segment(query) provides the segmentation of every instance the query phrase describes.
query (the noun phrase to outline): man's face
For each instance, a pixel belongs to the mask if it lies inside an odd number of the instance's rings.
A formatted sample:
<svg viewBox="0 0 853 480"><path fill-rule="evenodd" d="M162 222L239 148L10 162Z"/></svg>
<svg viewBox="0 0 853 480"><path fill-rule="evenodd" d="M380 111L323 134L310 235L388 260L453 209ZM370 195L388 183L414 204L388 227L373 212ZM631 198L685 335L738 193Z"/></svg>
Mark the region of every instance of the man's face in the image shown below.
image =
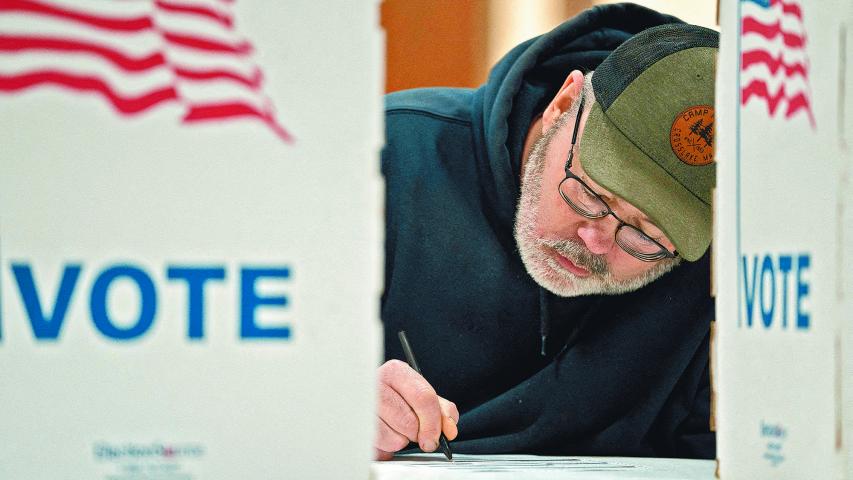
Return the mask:
<svg viewBox="0 0 853 480"><path fill-rule="evenodd" d="M514 234L527 272L543 287L560 296L573 296L589 294L617 294L635 290L658 278L678 264L679 258L648 262L641 261L624 251L615 241L615 232L619 222L611 216L598 219L589 219L575 212L559 195L558 186L565 176L564 167L571 144L571 136L577 109L562 114L552 127L535 143L525 165ZM639 228L671 251L675 250L671 242L640 210L606 190L587 176L582 167L583 159L576 150L572 164L572 171L605 200L613 211L626 222ZM582 118L577 143L581 144L588 108Z"/></svg>

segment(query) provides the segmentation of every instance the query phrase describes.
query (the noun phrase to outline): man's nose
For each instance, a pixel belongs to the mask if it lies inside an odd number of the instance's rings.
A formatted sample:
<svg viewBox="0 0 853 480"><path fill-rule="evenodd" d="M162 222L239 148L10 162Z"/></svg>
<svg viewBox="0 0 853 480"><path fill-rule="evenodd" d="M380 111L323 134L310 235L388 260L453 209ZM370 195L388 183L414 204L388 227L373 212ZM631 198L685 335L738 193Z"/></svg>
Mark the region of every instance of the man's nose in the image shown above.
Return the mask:
<svg viewBox="0 0 853 480"><path fill-rule="evenodd" d="M577 233L591 253L598 255L602 255L607 253L613 248L615 240L615 219L608 217L597 219L588 219L579 225Z"/></svg>

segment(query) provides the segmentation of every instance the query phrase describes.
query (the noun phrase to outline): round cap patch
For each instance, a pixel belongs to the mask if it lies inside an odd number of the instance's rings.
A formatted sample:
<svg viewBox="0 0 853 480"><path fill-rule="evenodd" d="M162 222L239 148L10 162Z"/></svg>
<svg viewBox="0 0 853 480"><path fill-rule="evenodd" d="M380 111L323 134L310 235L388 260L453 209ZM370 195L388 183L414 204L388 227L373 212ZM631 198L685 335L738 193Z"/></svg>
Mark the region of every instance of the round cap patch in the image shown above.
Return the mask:
<svg viewBox="0 0 853 480"><path fill-rule="evenodd" d="M683 110L673 121L670 133L670 142L672 150L683 163L694 166L708 165L714 161L714 150L713 146L714 134L714 108L706 105L696 105Z"/></svg>

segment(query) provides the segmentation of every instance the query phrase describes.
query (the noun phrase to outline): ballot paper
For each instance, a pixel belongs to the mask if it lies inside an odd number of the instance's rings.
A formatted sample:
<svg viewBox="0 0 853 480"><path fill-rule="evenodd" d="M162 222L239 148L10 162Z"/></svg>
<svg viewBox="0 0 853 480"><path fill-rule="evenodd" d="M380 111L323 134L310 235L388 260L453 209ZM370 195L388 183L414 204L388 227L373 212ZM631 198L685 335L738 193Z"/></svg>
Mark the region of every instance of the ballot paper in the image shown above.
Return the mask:
<svg viewBox="0 0 853 480"><path fill-rule="evenodd" d="M557 480L564 479L615 479L619 480L640 479L673 480L713 479L715 467L714 461L660 458L549 456L521 455L473 455L455 454L451 463L441 454L410 454L396 456L393 460L373 463L370 480L469 479Z"/></svg>

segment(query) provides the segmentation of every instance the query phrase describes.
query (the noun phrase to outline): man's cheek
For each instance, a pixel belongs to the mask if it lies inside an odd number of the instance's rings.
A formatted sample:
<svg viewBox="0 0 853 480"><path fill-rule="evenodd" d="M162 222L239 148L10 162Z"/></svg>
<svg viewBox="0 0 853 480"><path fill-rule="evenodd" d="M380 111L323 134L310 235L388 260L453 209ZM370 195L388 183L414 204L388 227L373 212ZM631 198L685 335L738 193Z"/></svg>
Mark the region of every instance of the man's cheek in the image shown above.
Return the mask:
<svg viewBox="0 0 853 480"><path fill-rule="evenodd" d="M547 208L543 208L541 212L544 214L538 216L535 225L535 233L538 238L557 239L561 238L558 224L552 221L553 217L551 209Z"/></svg>
<svg viewBox="0 0 853 480"><path fill-rule="evenodd" d="M648 264L630 257L630 259L607 259L610 266L610 269L615 279L621 281L632 279L637 277L644 273L647 270L651 268L652 264Z"/></svg>
<svg viewBox="0 0 853 480"><path fill-rule="evenodd" d="M534 233L535 237L540 239L543 238L550 238L550 233L547 228L540 216L536 221L534 225Z"/></svg>

